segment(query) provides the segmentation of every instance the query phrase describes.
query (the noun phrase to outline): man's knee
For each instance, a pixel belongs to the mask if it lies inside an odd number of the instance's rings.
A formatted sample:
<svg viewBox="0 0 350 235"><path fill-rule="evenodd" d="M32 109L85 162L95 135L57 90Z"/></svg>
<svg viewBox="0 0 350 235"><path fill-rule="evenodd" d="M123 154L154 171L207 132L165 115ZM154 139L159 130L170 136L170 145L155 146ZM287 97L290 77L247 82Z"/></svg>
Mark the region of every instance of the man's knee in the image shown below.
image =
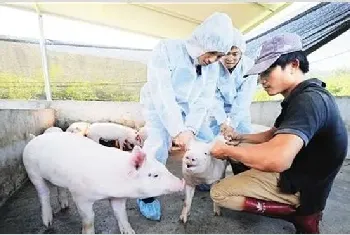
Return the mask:
<svg viewBox="0 0 350 235"><path fill-rule="evenodd" d="M239 195L237 195L231 192L230 193L223 188L222 189L218 182L218 184L214 184L211 188L210 193L210 195L214 203L216 203L218 206L227 208L233 210L238 210L238 211L242 210L242 206L244 201L244 197Z"/></svg>
<svg viewBox="0 0 350 235"><path fill-rule="evenodd" d="M237 197L245 196L249 195L251 191L256 189L252 189L253 184L251 182L251 178L246 176L249 175L249 170L245 172L237 175L235 175L229 176L219 181L212 186L210 194L213 199L219 201L219 200L223 200L228 197L238 196Z"/></svg>
<svg viewBox="0 0 350 235"><path fill-rule="evenodd" d="M239 196L240 196L239 193L240 189L232 186L228 188L228 185L220 181L217 183L213 184L210 191L210 195L212 199L215 203L220 203L220 202L225 200L230 197Z"/></svg>

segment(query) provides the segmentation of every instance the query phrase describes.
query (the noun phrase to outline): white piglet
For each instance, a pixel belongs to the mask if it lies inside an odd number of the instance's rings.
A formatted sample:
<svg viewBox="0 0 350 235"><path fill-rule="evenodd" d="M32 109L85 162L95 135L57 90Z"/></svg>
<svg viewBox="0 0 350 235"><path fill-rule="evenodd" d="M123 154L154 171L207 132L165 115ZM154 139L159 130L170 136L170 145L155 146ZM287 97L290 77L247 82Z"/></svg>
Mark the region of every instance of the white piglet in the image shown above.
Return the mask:
<svg viewBox="0 0 350 235"><path fill-rule="evenodd" d="M182 172L186 183L185 188L185 199L183 208L180 216L180 220L184 223L186 223L190 214L190 212L192 201L195 191L195 186L201 184L211 184L221 179L224 175L226 167L227 162L222 160L211 157L210 152L211 147L214 142L210 143L206 143L198 141L192 141L182 160ZM214 213L219 214L220 212L218 207L214 203Z"/></svg>
<svg viewBox="0 0 350 235"><path fill-rule="evenodd" d="M72 123L66 130L66 132L69 132L84 136L86 136L87 132L88 129L91 124L86 122L74 122L76 123Z"/></svg>
<svg viewBox="0 0 350 235"><path fill-rule="evenodd" d="M47 128L44 132L44 133L59 132L63 132L63 130L61 128L57 127L51 127Z"/></svg>
<svg viewBox="0 0 350 235"><path fill-rule="evenodd" d="M52 211L50 203L50 192L45 180L49 181L58 187L58 198L61 208L68 207L67 189L69 190L77 207L82 220L82 233L94 233L94 218L93 205L96 200L109 199L117 219L119 228L121 233L135 233L128 221L125 207L127 198L146 198L183 191L184 187L184 182L169 172L164 165L155 160L153 156L146 156L138 146L131 152L125 152L115 148L109 148L96 143L90 139L80 137L72 133L61 132L63 133L48 133L34 138L26 146L23 153L23 160L25 168L31 181L37 190L41 205L43 223L47 226L52 225Z"/></svg>
<svg viewBox="0 0 350 235"><path fill-rule="evenodd" d="M99 143L100 138L104 139L105 140L118 140L120 149L123 149L125 143L128 148L129 149L133 149L132 148L131 144L135 146L140 146L142 145L142 141L137 131L132 128L124 126L119 124L113 123L93 123L89 128L87 132L87 137L93 140L98 143Z"/></svg>

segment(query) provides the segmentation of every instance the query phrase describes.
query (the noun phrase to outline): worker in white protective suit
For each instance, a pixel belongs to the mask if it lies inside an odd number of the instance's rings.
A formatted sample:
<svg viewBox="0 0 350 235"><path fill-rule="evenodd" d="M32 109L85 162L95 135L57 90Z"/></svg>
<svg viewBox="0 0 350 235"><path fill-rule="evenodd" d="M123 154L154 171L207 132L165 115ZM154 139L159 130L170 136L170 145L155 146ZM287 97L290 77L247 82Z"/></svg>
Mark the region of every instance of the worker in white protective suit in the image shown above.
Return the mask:
<svg viewBox="0 0 350 235"><path fill-rule="evenodd" d="M234 28L233 33L233 43L231 49L226 55L221 58L220 77L217 84L217 88L215 94L215 100L212 107L209 112L209 122L214 135L223 134L229 142L235 133L248 134L252 132L250 107L257 87L257 76L244 76L250 68L254 65L254 61L250 58L244 55L246 48L246 43L244 37L238 29ZM231 163L233 172L238 173L246 168L245 166L239 163ZM210 185L205 184L197 185L197 189L201 191L210 191Z"/></svg>
<svg viewBox="0 0 350 235"><path fill-rule="evenodd" d="M184 150L195 137L204 141L210 141L214 138L208 122L206 122L208 109L214 100L216 84L219 77L220 66L218 60L230 50L232 43L232 20L224 13L214 13L197 26L188 40L162 40L154 49L148 65L147 82L141 90L140 101L143 107L146 131L148 135L143 147L144 152L150 156L154 154L159 162L166 164L168 156L168 150L171 138ZM161 209L159 200L155 198L137 199L141 214L152 220L160 220L161 214Z"/></svg>
<svg viewBox="0 0 350 235"><path fill-rule="evenodd" d="M242 34L238 29L234 28L233 44L230 51L226 55L221 58L221 65L220 76L215 94L216 98L209 115L211 118L211 127L215 135L223 132L229 138L232 131L247 134L251 133L251 121L250 108L257 86L257 75L244 77L247 71L253 66L254 62L251 58L247 57L244 53L246 48L246 43Z"/></svg>

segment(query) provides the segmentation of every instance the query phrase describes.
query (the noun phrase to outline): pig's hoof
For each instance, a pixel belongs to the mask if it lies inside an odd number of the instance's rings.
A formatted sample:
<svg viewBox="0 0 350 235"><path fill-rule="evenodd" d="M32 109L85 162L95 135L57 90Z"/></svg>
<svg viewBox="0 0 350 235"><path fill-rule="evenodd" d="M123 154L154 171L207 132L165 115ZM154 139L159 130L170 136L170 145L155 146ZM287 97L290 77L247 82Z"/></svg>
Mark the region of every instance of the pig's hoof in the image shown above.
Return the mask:
<svg viewBox="0 0 350 235"><path fill-rule="evenodd" d="M180 217L180 221L185 224L186 224L187 220L187 218L185 218L185 217L181 215Z"/></svg>
<svg viewBox="0 0 350 235"><path fill-rule="evenodd" d="M82 230L82 234L95 234L94 229L95 228L83 228Z"/></svg>
<svg viewBox="0 0 350 235"><path fill-rule="evenodd" d="M68 200L66 201L61 202L60 206L61 208L61 210L66 210L70 207L69 206Z"/></svg>
<svg viewBox="0 0 350 235"><path fill-rule="evenodd" d="M213 209L214 211L214 215L217 216L221 216L221 208L217 205L214 203Z"/></svg>
<svg viewBox="0 0 350 235"><path fill-rule="evenodd" d="M186 204L185 206L184 204L184 206L181 213L180 217L180 221L182 221L185 225L186 223L188 219L187 219L190 215L189 209L188 211Z"/></svg>
<svg viewBox="0 0 350 235"><path fill-rule="evenodd" d="M49 211L45 211L44 209L42 217L43 223L47 228L51 227L52 226L52 222L53 218L51 210Z"/></svg>
<svg viewBox="0 0 350 235"><path fill-rule="evenodd" d="M63 209L67 207L68 207L69 203L67 202L69 202L68 195L68 190L64 188L58 187L57 186L58 198L58 199L61 209Z"/></svg>
<svg viewBox="0 0 350 235"><path fill-rule="evenodd" d="M218 211L214 212L214 215L217 216L221 216L221 214L222 216L221 211Z"/></svg>
<svg viewBox="0 0 350 235"><path fill-rule="evenodd" d="M122 234L135 234L135 232L131 227L129 228L120 228L121 235Z"/></svg>
<svg viewBox="0 0 350 235"><path fill-rule="evenodd" d="M88 222L84 223L83 221L82 234L93 234L95 233L94 224L93 222Z"/></svg>
<svg viewBox="0 0 350 235"><path fill-rule="evenodd" d="M82 234L95 234L94 230L89 229L87 230L82 230Z"/></svg>
<svg viewBox="0 0 350 235"><path fill-rule="evenodd" d="M187 213L184 213L180 215L180 221L185 224L186 224L188 219L187 220L188 216Z"/></svg>

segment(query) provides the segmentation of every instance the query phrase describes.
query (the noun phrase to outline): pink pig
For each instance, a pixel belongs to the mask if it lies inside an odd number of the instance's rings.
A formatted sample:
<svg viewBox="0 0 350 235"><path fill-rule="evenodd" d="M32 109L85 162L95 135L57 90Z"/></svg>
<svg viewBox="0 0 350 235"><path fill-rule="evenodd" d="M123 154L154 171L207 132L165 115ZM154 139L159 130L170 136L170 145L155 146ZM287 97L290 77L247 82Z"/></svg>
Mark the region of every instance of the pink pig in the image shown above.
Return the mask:
<svg viewBox="0 0 350 235"><path fill-rule="evenodd" d="M227 164L227 162L225 161L213 158L210 154L210 150L214 142L210 143L206 143L194 140L190 144L189 148L186 152L182 160L182 172L186 183L185 190L185 199L180 219L184 223L186 223L188 219L186 218L189 216L193 197L195 190L195 186L201 184L211 184L223 178ZM214 214L220 214L219 208L214 204ZM221 140L224 138L221 136L217 138Z"/></svg>
<svg viewBox="0 0 350 235"><path fill-rule="evenodd" d="M93 205L96 200L109 199L118 222L120 233L135 233L128 221L125 207L127 198L146 198L183 191L184 187L184 182L169 172L164 165L155 160L153 156L148 156L137 146L130 152L124 152L118 149L105 147L88 138L71 133L63 132L55 132L38 136L31 140L24 149L23 156L24 165L30 179L37 190L41 205L43 223L46 227L52 224L52 211L50 203L50 192L45 180L49 181L58 187L58 198L62 209L68 207L67 189L69 190L77 207L82 220L82 233L94 233L94 218Z"/></svg>

